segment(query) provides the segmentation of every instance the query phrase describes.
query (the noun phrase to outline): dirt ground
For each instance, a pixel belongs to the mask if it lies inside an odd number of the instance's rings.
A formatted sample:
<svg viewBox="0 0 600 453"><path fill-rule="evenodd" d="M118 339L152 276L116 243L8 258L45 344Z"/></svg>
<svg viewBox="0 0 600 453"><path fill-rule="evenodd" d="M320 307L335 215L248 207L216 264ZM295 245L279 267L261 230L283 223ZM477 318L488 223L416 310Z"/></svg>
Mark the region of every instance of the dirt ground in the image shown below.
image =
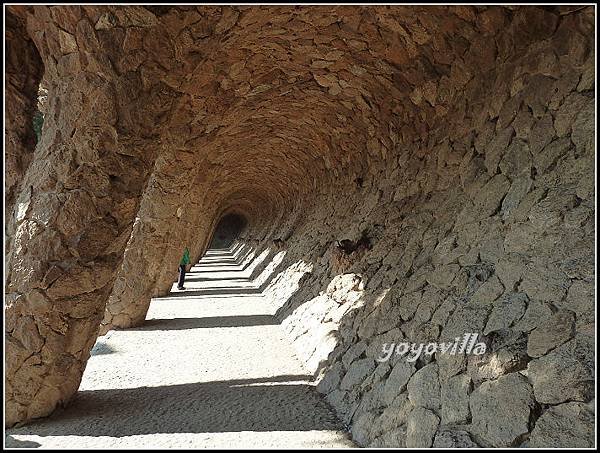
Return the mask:
<svg viewBox="0 0 600 453"><path fill-rule="evenodd" d="M23 427L7 430L6 447L77 448L272 448L349 447L353 446L343 425L321 395L317 391L276 321L270 308L248 279L249 275L225 253L213 251L188 272L185 291L178 291L175 287L168 297L153 299L145 326L119 331L112 331L97 340L76 398L68 407L41 421Z"/></svg>

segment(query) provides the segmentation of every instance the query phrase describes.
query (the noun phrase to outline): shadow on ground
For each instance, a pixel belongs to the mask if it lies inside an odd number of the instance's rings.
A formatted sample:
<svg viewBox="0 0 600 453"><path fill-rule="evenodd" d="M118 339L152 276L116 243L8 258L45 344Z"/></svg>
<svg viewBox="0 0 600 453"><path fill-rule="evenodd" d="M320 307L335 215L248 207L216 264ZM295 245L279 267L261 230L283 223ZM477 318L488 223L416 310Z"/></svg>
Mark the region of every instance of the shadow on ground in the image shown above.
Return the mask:
<svg viewBox="0 0 600 453"><path fill-rule="evenodd" d="M311 376L305 375L285 375L268 378L246 379L166 386L86 391L80 391L68 408L48 419L12 430L12 435L67 436L106 436L117 437L157 433L205 433L214 432L339 430L344 428L331 408L313 386L307 383Z"/></svg>
<svg viewBox="0 0 600 453"><path fill-rule="evenodd" d="M126 329L136 331L165 330L178 330L202 328L242 327L268 325L276 325L280 323L273 315L247 315L245 316L223 316L196 318L151 319L145 321L144 325L139 327Z"/></svg>
<svg viewBox="0 0 600 453"><path fill-rule="evenodd" d="M102 341L98 340L90 352L91 356L103 355L110 354L117 352L114 348Z"/></svg>
<svg viewBox="0 0 600 453"><path fill-rule="evenodd" d="M14 438L10 435L5 436L5 448L37 448L42 445L38 443L33 441L22 441Z"/></svg>

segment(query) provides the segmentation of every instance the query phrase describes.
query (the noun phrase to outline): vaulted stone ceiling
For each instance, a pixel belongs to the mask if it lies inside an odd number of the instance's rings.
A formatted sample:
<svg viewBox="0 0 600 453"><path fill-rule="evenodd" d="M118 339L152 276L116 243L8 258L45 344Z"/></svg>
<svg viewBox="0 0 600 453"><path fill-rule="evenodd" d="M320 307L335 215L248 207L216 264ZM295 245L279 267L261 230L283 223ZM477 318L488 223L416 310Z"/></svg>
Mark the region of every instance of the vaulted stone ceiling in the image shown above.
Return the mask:
<svg viewBox="0 0 600 453"><path fill-rule="evenodd" d="M378 231L374 248L350 261L346 271L358 271L372 279L372 291L384 286L420 288L419 278L441 291L448 291L455 276L488 262L498 276L488 289L490 298L521 288L532 301L561 305L575 279L589 289L589 223L593 205L593 165L594 9L578 6L546 7L435 6L130 7L90 6L10 6L7 11L7 259L7 424L47 415L74 395L98 332L142 323L151 297L169 290L182 243L190 244L194 257L202 255L221 216L234 211L248 219L247 241L259 247L284 237L290 256L319 262L334 238L358 239L363 231ZM49 92L42 135L37 147L29 128L41 80ZM562 296L548 295L532 275L556 274ZM481 445L513 444L521 433L512 436L480 437ZM578 207L580 231L550 219L566 217ZM588 329L588 299L576 307L582 333ZM467 283L457 277L454 298L466 291ZM583 267L556 265L556 261L583 260ZM555 238L552 247L540 240L542 232ZM333 267L325 266L318 274L330 280ZM453 259L434 257L442 245ZM379 435L371 431L363 439L366 445ZM333 403L342 413L348 406L334 398ZM362 406L363 422L374 415ZM348 334L346 346L361 340Z"/></svg>

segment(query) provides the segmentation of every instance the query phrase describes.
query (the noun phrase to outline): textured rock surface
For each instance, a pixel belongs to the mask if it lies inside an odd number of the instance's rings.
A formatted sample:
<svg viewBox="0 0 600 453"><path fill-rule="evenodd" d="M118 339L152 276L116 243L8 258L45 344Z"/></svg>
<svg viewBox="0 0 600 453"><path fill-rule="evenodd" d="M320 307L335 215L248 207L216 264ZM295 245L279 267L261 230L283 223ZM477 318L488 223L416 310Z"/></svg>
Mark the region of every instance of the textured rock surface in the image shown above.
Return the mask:
<svg viewBox="0 0 600 453"><path fill-rule="evenodd" d="M103 315L105 329L140 323L151 296L166 292L173 280L183 243L192 242L193 256L201 256L221 216L234 211L249 220L241 240L254 249L246 257L262 280L262 290L309 369L320 377L319 388L351 428L359 444L373 446L526 446L554 446L555 438L548 426L562 425L561 416L544 406L592 401L594 376L594 29L594 8L461 6L335 7L160 7L80 7L11 7L9 13L26 19L27 31L43 61L49 91L47 123L14 202L14 241L7 259L7 421L11 423L49 414L56 405L67 401L76 389ZM387 362L377 362L385 344L452 341L466 333L477 333L488 347L482 357L434 353L411 363L394 354ZM579 437L589 426L581 411L565 439ZM515 410L507 395L517 395Z"/></svg>
<svg viewBox="0 0 600 453"><path fill-rule="evenodd" d="M537 401L542 403L555 404L567 401L589 401L593 396L593 385L595 377L593 338L584 335L580 335L542 357L531 361L528 367L528 374L533 385Z"/></svg>
<svg viewBox="0 0 600 453"><path fill-rule="evenodd" d="M549 440L552 439L556 448L574 447L585 448L589 448L594 446L594 416L593 409L587 405L582 403L573 402L558 405L550 408L538 419L535 427L531 434L530 440L528 445L531 447L536 447L549 445Z"/></svg>
<svg viewBox="0 0 600 453"><path fill-rule="evenodd" d="M531 386L523 376L515 373L498 378L498 380L485 382L471 393L470 406L472 413L472 421L471 432L486 445L508 447L520 444L523 438L529 431L529 421L535 403Z"/></svg>
<svg viewBox="0 0 600 453"><path fill-rule="evenodd" d="M432 412L421 407L417 407L410 414L407 421L407 425L406 446L409 448L415 448L432 447L433 439L439 425L439 418Z"/></svg>
<svg viewBox="0 0 600 453"><path fill-rule="evenodd" d="M438 448L477 448L478 445L472 441L468 433L464 431L444 431L440 430L436 435L433 445L433 447Z"/></svg>
<svg viewBox="0 0 600 453"><path fill-rule="evenodd" d="M565 342L571 338L574 332L575 316L573 312L566 311L557 313L550 317L545 323L540 325L534 330L529 335L527 352L530 357L539 357L544 355L551 350Z"/></svg>

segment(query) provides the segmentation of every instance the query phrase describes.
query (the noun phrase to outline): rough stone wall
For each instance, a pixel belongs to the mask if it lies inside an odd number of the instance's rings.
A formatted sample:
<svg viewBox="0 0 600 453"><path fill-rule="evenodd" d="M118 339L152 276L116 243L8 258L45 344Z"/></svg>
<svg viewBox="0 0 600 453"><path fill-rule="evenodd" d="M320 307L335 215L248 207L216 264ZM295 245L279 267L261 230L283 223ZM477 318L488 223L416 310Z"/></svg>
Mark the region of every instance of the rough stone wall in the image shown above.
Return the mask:
<svg viewBox="0 0 600 453"><path fill-rule="evenodd" d="M426 101L415 90L411 99L417 106L428 101L434 108L445 94L448 112L434 122L427 142L401 143L383 168L372 168L360 186L349 184L322 195L290 239L284 269L268 289L272 303L277 304L283 324L310 368L320 375L319 388L351 427L353 437L360 445L422 447L594 446L593 386L594 382L594 106L593 43L589 38L594 16L587 10L559 17L541 10L520 10L496 23L504 31L496 37L497 53L492 61L468 65L469 77L450 83L443 77L429 88L438 94ZM488 346L484 356L425 355L414 364L394 354L388 362L379 362L383 344L447 342L472 331ZM347 254L335 246L335 240L359 240L365 230L372 248Z"/></svg>
<svg viewBox="0 0 600 453"><path fill-rule="evenodd" d="M192 257L202 255L220 218L228 212L241 212L250 224L241 239L262 280L283 324L309 366L319 377L319 388L347 423L360 446L573 446L591 443L593 363L594 109L594 12L592 7L323 7L192 7L149 9L136 7L32 8L27 25L54 87L50 94L50 121L28 173L16 217L22 242L16 242L9 281L8 339L8 424L49 414L57 402L65 402L76 389L108 299L104 329L140 323L150 298L170 288L184 242L193 244ZM382 364L376 361L384 343L443 341L468 332L479 333L489 347L485 357L432 356L412 364L397 356ZM98 234L112 211L121 212L114 234ZM76 191L92 192L92 204L62 202ZM53 243L54 219L61 218L64 226ZM120 173L104 169L117 160ZM109 174L104 194L95 193ZM95 235L91 250L84 238Z"/></svg>

